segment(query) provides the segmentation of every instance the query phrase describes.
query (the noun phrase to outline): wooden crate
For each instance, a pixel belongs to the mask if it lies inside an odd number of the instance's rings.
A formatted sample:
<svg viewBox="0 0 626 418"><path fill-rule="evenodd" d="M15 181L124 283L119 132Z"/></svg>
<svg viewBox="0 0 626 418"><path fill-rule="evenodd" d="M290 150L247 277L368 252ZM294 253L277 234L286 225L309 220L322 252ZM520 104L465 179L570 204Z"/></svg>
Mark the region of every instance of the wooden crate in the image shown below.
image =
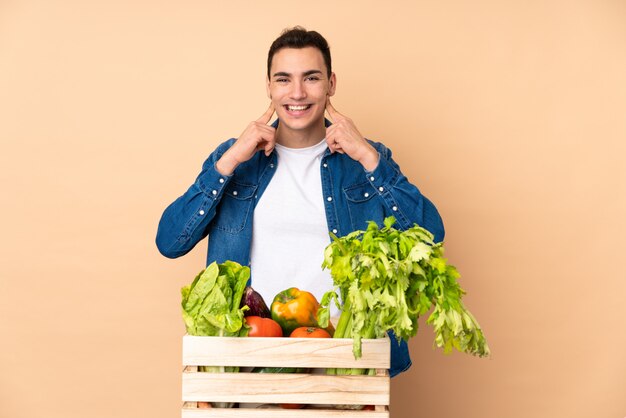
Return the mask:
<svg viewBox="0 0 626 418"><path fill-rule="evenodd" d="M390 348L389 339L363 340L362 358L355 360L352 351L352 339L265 338L202 337L185 335L183 339L182 418L331 418L389 418L390 382L388 371L390 364ZM313 373L287 374L249 373L198 373L198 366L279 367L310 368ZM326 368L353 368L376 369L376 375L326 375L322 370ZM281 403L298 403L307 404L304 409L256 409L243 407L253 404L277 404ZM241 408L197 408L197 402L232 402L241 404ZM375 410L342 410L320 405L375 405Z"/></svg>

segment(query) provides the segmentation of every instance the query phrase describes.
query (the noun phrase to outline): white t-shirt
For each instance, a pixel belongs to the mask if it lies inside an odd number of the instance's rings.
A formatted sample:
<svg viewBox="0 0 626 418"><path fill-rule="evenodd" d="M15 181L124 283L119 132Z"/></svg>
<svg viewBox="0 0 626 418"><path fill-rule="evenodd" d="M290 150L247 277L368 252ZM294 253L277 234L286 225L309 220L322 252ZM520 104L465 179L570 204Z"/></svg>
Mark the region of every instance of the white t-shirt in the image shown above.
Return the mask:
<svg viewBox="0 0 626 418"><path fill-rule="evenodd" d="M252 287L259 292L269 307L277 293L293 286L312 293L320 301L323 294L334 287L328 270L322 270L324 249L330 242L324 204L320 171L321 159L327 147L325 139L315 145L305 148L289 148L276 144L274 152L277 152L278 161L272 179L258 202L254 212L251 251L251 269ZM336 315L336 308L331 308L331 316Z"/></svg>

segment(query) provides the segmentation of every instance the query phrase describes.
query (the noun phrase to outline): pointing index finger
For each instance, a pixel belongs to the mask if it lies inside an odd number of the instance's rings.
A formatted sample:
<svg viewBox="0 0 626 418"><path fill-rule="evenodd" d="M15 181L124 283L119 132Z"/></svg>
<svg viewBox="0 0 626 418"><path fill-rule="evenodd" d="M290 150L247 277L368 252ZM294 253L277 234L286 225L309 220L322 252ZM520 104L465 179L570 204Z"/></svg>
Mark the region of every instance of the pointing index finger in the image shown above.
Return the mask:
<svg viewBox="0 0 626 418"><path fill-rule="evenodd" d="M270 104L268 108L264 114L256 121L264 124L268 124L270 121L275 111L274 105L271 101Z"/></svg>
<svg viewBox="0 0 626 418"><path fill-rule="evenodd" d="M330 96L327 96L326 103L326 110L328 113L331 120L332 121L341 117L341 115L333 106L330 102Z"/></svg>

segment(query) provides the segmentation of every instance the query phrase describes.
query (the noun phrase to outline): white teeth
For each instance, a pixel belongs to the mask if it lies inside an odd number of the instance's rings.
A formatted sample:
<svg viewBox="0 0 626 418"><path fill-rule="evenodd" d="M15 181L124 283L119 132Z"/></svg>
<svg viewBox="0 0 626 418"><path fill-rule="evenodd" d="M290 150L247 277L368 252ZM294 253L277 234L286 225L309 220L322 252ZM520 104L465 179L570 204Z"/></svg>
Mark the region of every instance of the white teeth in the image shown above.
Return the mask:
<svg viewBox="0 0 626 418"><path fill-rule="evenodd" d="M303 105L297 106L289 105L287 106L290 111L296 111L308 109L309 105Z"/></svg>

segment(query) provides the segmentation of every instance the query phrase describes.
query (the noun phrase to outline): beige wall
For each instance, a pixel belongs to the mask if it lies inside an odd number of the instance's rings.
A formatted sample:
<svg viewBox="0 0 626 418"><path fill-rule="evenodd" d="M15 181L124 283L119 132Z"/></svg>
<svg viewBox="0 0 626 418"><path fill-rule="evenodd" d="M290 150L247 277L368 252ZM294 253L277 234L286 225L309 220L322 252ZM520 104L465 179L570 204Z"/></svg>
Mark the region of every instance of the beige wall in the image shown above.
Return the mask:
<svg viewBox="0 0 626 418"><path fill-rule="evenodd" d="M626 205L626 4L622 1L415 1L382 3L378 1L313 2L109 1L36 1L4 0L0 2L0 174L2 192L0 271L0 417L174 417L180 408L180 338L184 330L179 310L179 290L204 266L205 242L184 258L173 261L160 257L153 242L161 210L193 181L205 157L221 141L235 135L265 110L264 63L269 45L283 27L300 24L323 33L331 43L339 83L334 105L354 120L364 135L389 144L405 173L437 204L447 226L446 254L462 273L467 305L482 323L494 354L489 361L431 350L433 331L425 324L411 344L415 366L392 383L392 417L623 417L626 413L626 317L623 257Z"/></svg>

